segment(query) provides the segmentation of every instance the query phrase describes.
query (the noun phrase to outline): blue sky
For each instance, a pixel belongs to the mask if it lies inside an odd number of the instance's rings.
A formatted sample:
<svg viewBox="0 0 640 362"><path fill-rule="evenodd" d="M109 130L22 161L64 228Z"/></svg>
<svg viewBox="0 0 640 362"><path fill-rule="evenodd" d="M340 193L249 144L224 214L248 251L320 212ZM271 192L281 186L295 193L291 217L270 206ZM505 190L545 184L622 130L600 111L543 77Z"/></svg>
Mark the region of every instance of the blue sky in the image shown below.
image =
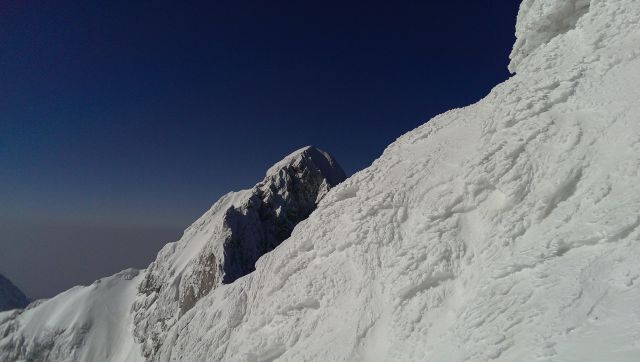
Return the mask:
<svg viewBox="0 0 640 362"><path fill-rule="evenodd" d="M145 267L163 243L179 238L181 231L224 193L254 185L270 165L297 148L311 143L333 154L349 174L368 166L393 140L442 111L476 102L507 77L508 55L512 44L518 1L322 1L277 1L137 2L72 2L8 1L0 6L0 157L0 269L32 297L44 297L130 266Z"/></svg>

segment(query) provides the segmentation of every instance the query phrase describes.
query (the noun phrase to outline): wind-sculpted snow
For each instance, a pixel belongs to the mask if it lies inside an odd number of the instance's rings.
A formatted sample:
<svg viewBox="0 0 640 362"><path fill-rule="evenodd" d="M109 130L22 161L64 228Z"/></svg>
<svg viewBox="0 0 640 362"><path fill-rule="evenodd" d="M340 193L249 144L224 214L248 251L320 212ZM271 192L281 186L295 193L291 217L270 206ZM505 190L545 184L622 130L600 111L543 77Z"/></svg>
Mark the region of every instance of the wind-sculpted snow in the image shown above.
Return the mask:
<svg viewBox="0 0 640 362"><path fill-rule="evenodd" d="M331 191L311 217L296 228L290 238L258 261L256 271L205 296L176 323L155 360L220 361L517 361L636 361L640 359L640 262L640 119L640 1L526 1L521 8L519 36L540 40L531 45L519 44L517 74L475 105L445 113L395 141L371 167L361 171ZM544 34L526 34L541 29Z"/></svg>
<svg viewBox="0 0 640 362"><path fill-rule="evenodd" d="M29 301L22 291L15 286L12 282L0 274L0 312L2 311L26 307Z"/></svg>
<svg viewBox="0 0 640 362"><path fill-rule="evenodd" d="M115 360L111 356L160 361L534 361L640 361L640 163L640 2L633 0L524 0L520 10L511 65L516 74L475 105L442 114L394 142L373 165L326 192L334 184L330 176L305 178L295 168L297 153L274 166L263 183L248 191L228 194L188 230L179 242L167 245L146 272L126 282L114 282L119 292L97 287L74 289L23 312L0 313L0 359L54 360ZM113 309L111 319L93 312L68 322L69 304L92 305L100 298L121 298L120 306L133 307L132 314ZM302 206L320 202L316 210L292 230L294 224L309 214ZM128 337L116 342L101 336L107 331ZM133 328L141 352L131 346ZM326 156L322 168L334 163Z"/></svg>
<svg viewBox="0 0 640 362"><path fill-rule="evenodd" d="M516 28L516 35L517 39L510 55L511 61L509 68L512 72L516 72L520 63L538 48L552 39L557 36L563 34L576 27L578 21L582 15L586 14L589 10L591 0L524 0L521 5Z"/></svg>

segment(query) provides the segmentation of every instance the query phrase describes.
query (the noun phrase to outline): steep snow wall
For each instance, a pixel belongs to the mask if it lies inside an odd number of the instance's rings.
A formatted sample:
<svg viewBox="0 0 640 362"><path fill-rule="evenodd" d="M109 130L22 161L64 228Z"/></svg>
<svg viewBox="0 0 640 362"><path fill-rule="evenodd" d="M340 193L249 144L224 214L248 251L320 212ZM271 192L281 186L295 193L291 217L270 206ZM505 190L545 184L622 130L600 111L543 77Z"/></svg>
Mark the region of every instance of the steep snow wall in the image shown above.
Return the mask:
<svg viewBox="0 0 640 362"><path fill-rule="evenodd" d="M567 32L576 27L579 19L589 11L591 0L524 0L521 4L516 27L516 35L517 39L515 43L510 56L511 62L509 66L510 71L516 72L519 65L523 60L541 46L549 42L554 38Z"/></svg>
<svg viewBox="0 0 640 362"><path fill-rule="evenodd" d="M375 163L332 190L311 217L298 226L289 239L257 262L256 272L216 289L203 298L172 327L154 360L223 361L508 361L538 360L561 361L637 361L640 357L640 262L640 182L640 2L633 0L586 1L536 0L522 3L511 67L517 74L476 104L442 114L392 143Z"/></svg>

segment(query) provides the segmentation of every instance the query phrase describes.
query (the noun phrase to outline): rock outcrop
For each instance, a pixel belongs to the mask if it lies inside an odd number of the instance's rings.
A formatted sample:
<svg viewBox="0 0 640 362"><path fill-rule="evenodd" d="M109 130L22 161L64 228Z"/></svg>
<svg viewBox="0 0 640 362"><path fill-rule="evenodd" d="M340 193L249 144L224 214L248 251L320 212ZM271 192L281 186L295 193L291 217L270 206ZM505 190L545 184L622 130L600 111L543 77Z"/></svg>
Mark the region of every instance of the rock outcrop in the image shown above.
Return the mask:
<svg viewBox="0 0 640 362"><path fill-rule="evenodd" d="M206 213L187 230L181 240L167 245L160 252L156 261L150 265L139 287L140 294L133 307L135 318L135 337L142 343L145 356L154 353L162 342L166 331L173 326L177 319L194 306L196 302L217 286L230 283L253 271L258 258L273 249L290 236L294 227L309 216L329 189L345 179L344 171L330 155L312 146L294 152L268 170L264 180L251 189L225 195Z"/></svg>

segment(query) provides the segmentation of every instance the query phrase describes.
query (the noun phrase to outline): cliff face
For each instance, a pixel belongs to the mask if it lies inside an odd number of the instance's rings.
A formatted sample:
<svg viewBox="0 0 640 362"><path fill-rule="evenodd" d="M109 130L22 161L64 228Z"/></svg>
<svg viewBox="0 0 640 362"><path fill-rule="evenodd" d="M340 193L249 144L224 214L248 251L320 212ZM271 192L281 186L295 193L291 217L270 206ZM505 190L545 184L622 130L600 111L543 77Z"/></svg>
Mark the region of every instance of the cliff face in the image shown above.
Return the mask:
<svg viewBox="0 0 640 362"><path fill-rule="evenodd" d="M181 240L162 249L156 261L150 265L139 287L140 293L133 307L136 339L143 343L144 354L148 356L157 351L163 341L166 331L199 300L219 285L230 283L254 270L258 258L276 247L289 236L296 225L308 217L330 188L345 180L344 172L331 156L313 147L307 147L293 153L269 169L264 180L251 189L226 195L187 230Z"/></svg>

